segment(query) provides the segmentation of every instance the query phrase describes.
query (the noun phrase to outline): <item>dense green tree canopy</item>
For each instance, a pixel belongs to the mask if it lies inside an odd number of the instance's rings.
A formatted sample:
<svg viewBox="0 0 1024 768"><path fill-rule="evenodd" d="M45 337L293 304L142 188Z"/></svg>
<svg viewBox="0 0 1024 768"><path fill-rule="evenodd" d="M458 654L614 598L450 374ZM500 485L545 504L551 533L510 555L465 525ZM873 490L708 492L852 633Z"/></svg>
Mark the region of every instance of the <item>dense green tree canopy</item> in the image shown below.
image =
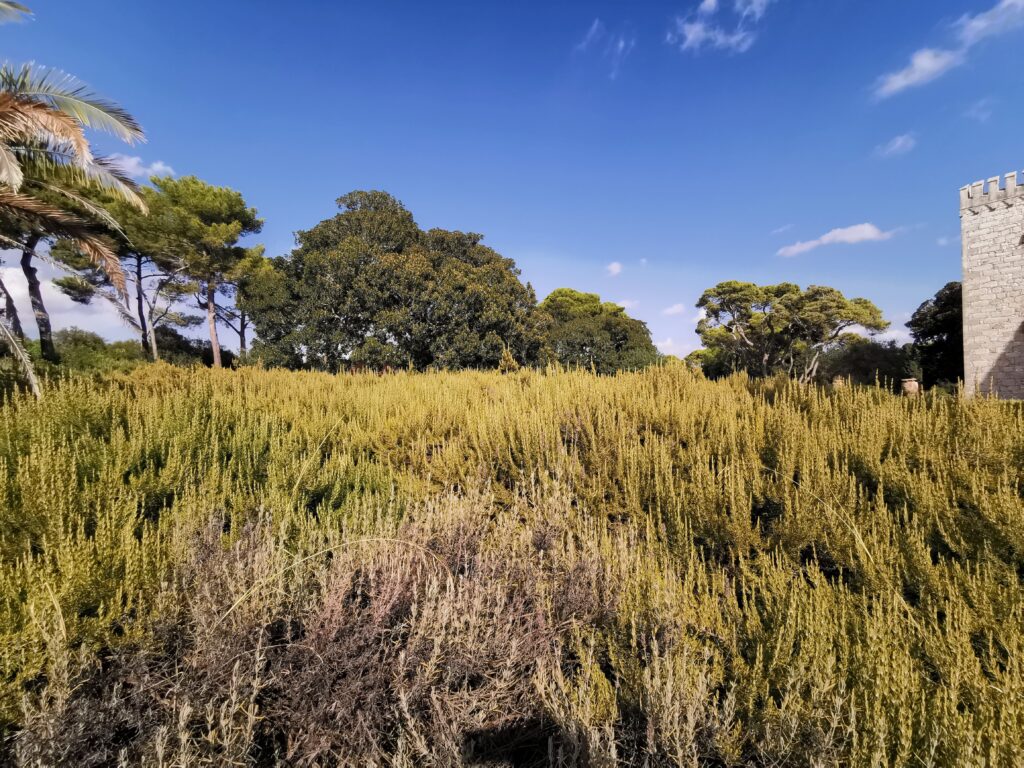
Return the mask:
<svg viewBox="0 0 1024 768"><path fill-rule="evenodd" d="M231 292L233 276L240 263L248 256L250 250L238 244L242 237L261 231L263 223L254 209L248 206L240 193L229 188L211 185L193 176L178 178L165 177L152 179L156 191L146 197L150 207L149 215L146 219L135 218L132 229L133 241L138 240L137 248L151 255L158 265L174 265L180 274L194 281L198 290L198 307L205 310L215 366L220 368L221 362L217 323L222 320L217 306L217 295Z"/></svg>
<svg viewBox="0 0 1024 768"><path fill-rule="evenodd" d="M256 352L266 363L333 371L353 366L372 367L461 368L497 366L506 347L519 363L533 363L539 359L543 342L535 315L536 300L531 286L522 284L515 264L481 243L482 235L436 229L424 232L417 226L410 212L392 196L380 191L356 191L338 199L341 213L297 235L298 246L289 257L276 259L272 269L259 271L244 288L243 304L252 317L258 337Z"/></svg>
<svg viewBox="0 0 1024 768"><path fill-rule="evenodd" d="M70 274L54 281L57 287L76 302L88 304L98 296L113 303L127 322L140 333L142 343L154 360L160 358L158 329L163 326L186 328L202 324L203 318L182 310L190 302L202 309L208 309L211 286L215 296L235 296L237 285L264 260L261 247L245 248L237 244L242 236L259 230L262 223L237 191L210 185L192 176L179 179L164 177L151 179L153 186L139 190L148 214L103 193L83 191L80 196L81 203L109 211L117 220L106 227L105 234L117 254L126 282L128 301L122 301L105 271L97 269L70 241L59 241L50 254ZM216 320L233 328L239 335L243 350L248 319L234 307L221 305L214 299L212 306Z"/></svg>
<svg viewBox="0 0 1024 768"><path fill-rule="evenodd" d="M704 292L696 305L706 314L696 328L705 348L700 361L707 375L723 375L732 371L745 370L755 375L766 376L781 372L809 382L816 376L822 353L839 344L844 334L858 326L869 331L883 331L888 325L878 308L868 300L860 298L848 299L838 290L823 286L810 286L805 290L791 283L763 286L745 282L726 281Z"/></svg>
<svg viewBox="0 0 1024 768"><path fill-rule="evenodd" d="M569 288L559 288L552 292L542 303L540 307L545 323L546 335L551 353L563 365L591 368L600 373L611 373L617 370L635 370L657 362L659 355L653 344L646 324L627 315L623 307L609 302L602 302L597 294L580 292Z"/></svg>
<svg viewBox="0 0 1024 768"><path fill-rule="evenodd" d="M932 297L920 305L907 324L911 332L921 365L925 386L938 384L953 384L964 378L963 322L962 307L962 287L960 282L949 282Z"/></svg>
<svg viewBox="0 0 1024 768"><path fill-rule="evenodd" d="M868 385L880 384L894 390L899 390L901 379L920 376L920 371L912 344L899 345L894 341L881 342L848 333L841 344L823 354L820 366L822 377L826 381L838 376L857 384Z"/></svg>

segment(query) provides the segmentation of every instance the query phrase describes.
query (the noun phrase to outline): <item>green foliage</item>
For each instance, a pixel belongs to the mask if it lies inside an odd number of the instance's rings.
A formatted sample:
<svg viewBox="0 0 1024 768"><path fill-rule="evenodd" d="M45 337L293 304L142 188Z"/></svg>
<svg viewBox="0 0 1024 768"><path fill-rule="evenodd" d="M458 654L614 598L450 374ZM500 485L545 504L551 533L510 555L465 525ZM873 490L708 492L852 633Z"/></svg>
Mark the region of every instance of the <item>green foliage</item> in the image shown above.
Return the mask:
<svg viewBox="0 0 1024 768"><path fill-rule="evenodd" d="M209 367L213 365L213 354L209 342L186 337L170 325L161 325L156 328L156 339L161 351L161 360L174 365L186 367L200 365ZM230 367L235 364L235 355L229 350L221 348L220 352L223 365Z"/></svg>
<svg viewBox="0 0 1024 768"><path fill-rule="evenodd" d="M696 329L708 353L702 358L707 375L718 376L741 370L760 377L783 373L807 382L816 378L822 354L838 345L846 332L857 325L871 332L884 330L888 325L875 305L863 298L848 299L838 290L822 286L809 286L805 291L792 283L764 286L744 282L726 281L704 292L696 305L706 313Z"/></svg>
<svg viewBox="0 0 1024 768"><path fill-rule="evenodd" d="M145 352L138 342L130 341L107 342L97 334L74 327L60 330L54 333L54 340L60 359L60 368L67 371L89 373L118 372L128 372L146 361Z"/></svg>
<svg viewBox="0 0 1024 768"><path fill-rule="evenodd" d="M704 380L677 364L607 378L583 372L449 373L332 376L250 368L227 372L150 365L106 381L76 378L48 382L42 402L16 396L0 408L0 712L7 733L0 762L49 765L370 764L405 766L505 762L545 765L680 765L1009 766L1024 763L1024 604L1020 599L1024 546L1024 407L982 398L896 397L881 389L855 386L830 391L781 378Z"/></svg>
<svg viewBox="0 0 1024 768"><path fill-rule="evenodd" d="M298 246L288 258L275 259L272 270L263 268L253 275L244 292L244 306L251 315L259 338L255 353L268 364L336 372L350 366L436 368L456 369L496 367L507 347L519 363L537 362L542 342L534 314L535 297L531 286L520 283L515 263L481 244L482 235L436 229L424 232L417 227L410 212L391 196L377 191L351 193L337 200L343 212L298 235Z"/></svg>
<svg viewBox="0 0 1024 768"><path fill-rule="evenodd" d="M133 231L142 249L151 254L160 254L183 265L185 273L199 281L219 283L246 255L246 250L237 244L242 237L261 231L263 223L253 208L248 207L240 193L228 188L211 185L193 176L179 178L165 177L151 179L155 190L147 193L146 199L150 209L149 216L134 223Z"/></svg>
<svg viewBox="0 0 1024 768"><path fill-rule="evenodd" d="M558 288L539 305L548 345L554 358L563 365L571 367L584 367L606 375L621 370L637 370L657 362L659 355L651 340L646 324L627 315L623 307L609 302L602 302L597 294L584 293L568 288Z"/></svg>
<svg viewBox="0 0 1024 768"><path fill-rule="evenodd" d="M823 355L820 368L821 378L827 381L839 376L858 384L871 385L876 382L895 391L899 390L901 378L920 378L921 373L912 344L900 345L893 341L882 343L849 333L842 340L841 344Z"/></svg>
<svg viewBox="0 0 1024 768"><path fill-rule="evenodd" d="M949 282L937 294L920 305L907 324L914 339L914 345L921 362L925 386L943 385L951 386L964 379L963 319L961 282Z"/></svg>
<svg viewBox="0 0 1024 768"><path fill-rule="evenodd" d="M0 246L22 250L24 271L31 275L29 288L46 358L56 359L48 322L31 265L32 252L41 238L70 240L99 268L106 272L115 288L122 292L126 282L118 261L102 231L116 225L108 212L80 197L83 189L101 190L107 195L142 209L136 185L106 159L95 155L84 132L89 127L107 131L129 143L145 138L141 128L131 115L116 104L92 95L82 84L66 74L28 64L17 67L5 63L0 66ZM32 364L21 342L19 324L9 303L0 319L0 345L8 349L33 393L39 397L40 389ZM28 8L14 1L0 3L0 23L30 16Z"/></svg>

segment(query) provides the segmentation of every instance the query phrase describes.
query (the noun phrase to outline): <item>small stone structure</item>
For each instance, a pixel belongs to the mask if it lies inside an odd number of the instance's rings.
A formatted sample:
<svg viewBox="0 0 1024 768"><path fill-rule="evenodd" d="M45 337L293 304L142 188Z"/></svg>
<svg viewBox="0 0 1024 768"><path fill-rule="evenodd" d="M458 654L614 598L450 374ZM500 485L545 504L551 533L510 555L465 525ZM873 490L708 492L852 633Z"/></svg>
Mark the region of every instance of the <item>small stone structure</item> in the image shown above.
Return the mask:
<svg viewBox="0 0 1024 768"><path fill-rule="evenodd" d="M962 234L965 389L967 393L995 394L1000 397L1024 399L1024 184L1018 185L1017 173L1006 174L1004 185L997 176L960 189L960 213Z"/></svg>

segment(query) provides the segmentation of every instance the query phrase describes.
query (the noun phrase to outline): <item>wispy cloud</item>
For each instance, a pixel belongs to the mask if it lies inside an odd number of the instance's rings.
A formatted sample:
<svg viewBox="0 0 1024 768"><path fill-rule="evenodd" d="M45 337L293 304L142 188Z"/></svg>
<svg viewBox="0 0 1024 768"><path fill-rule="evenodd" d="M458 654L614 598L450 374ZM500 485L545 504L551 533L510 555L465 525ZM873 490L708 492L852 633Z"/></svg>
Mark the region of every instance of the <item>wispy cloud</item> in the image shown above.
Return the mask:
<svg viewBox="0 0 1024 768"><path fill-rule="evenodd" d="M823 246L837 244L854 244L863 242L888 240L894 235L896 231L883 231L870 222L843 228L834 229L814 240L798 242L780 249L776 254L783 257L791 257L808 252Z"/></svg>
<svg viewBox="0 0 1024 768"><path fill-rule="evenodd" d="M882 157L892 157L906 154L913 150L916 146L917 141L914 135L909 133L897 136L884 144L876 147L876 154Z"/></svg>
<svg viewBox="0 0 1024 768"><path fill-rule="evenodd" d="M905 68L881 77L876 86L876 97L887 98L909 88L928 83L963 63L965 56L963 51L932 49L921 49L913 54L910 62Z"/></svg>
<svg viewBox="0 0 1024 768"><path fill-rule="evenodd" d="M675 316L682 315L686 310L686 306L681 303L676 303L662 310L662 314L666 316Z"/></svg>
<svg viewBox="0 0 1024 768"><path fill-rule="evenodd" d="M623 269L623 265L617 261L613 261L606 266L606 271L608 275L613 277L617 276L622 273Z"/></svg>
<svg viewBox="0 0 1024 768"><path fill-rule="evenodd" d="M623 300L615 301L613 303L626 309L631 309L636 307L639 303L638 301L630 299L625 299Z"/></svg>
<svg viewBox="0 0 1024 768"><path fill-rule="evenodd" d="M611 32L600 18L595 18L588 28L584 36L573 48L576 53L584 54L592 51L598 54L609 63L609 78L613 80L617 78L625 61L635 48L636 44L636 36L627 30Z"/></svg>
<svg viewBox="0 0 1024 768"><path fill-rule="evenodd" d="M981 123L985 123L989 121L993 115L994 109L994 100L986 97L975 102L965 111L964 116Z"/></svg>
<svg viewBox="0 0 1024 768"><path fill-rule="evenodd" d="M735 5L736 10L741 16L741 18L751 18L755 21L759 21L764 15L768 7L773 0L736 0Z"/></svg>
<svg viewBox="0 0 1024 768"><path fill-rule="evenodd" d="M792 229L793 225L791 224L786 224L775 229L771 231L770 235L777 235L782 234Z"/></svg>
<svg viewBox="0 0 1024 768"><path fill-rule="evenodd" d="M746 52L755 42L757 34L753 26L759 23L773 0L733 0L731 18L721 8L720 0L703 0L692 12L675 18L666 36L666 41L684 51L700 52L703 48L738 53Z"/></svg>
<svg viewBox="0 0 1024 768"><path fill-rule="evenodd" d="M631 53L635 47L636 41L635 37L620 34L613 37L606 51L606 55L611 63L611 68L609 76L613 80L618 77L622 64Z"/></svg>
<svg viewBox="0 0 1024 768"><path fill-rule="evenodd" d="M593 44L603 37L605 30L604 24L599 18L595 18L588 29L585 35L575 47L575 51L584 52Z"/></svg>
<svg viewBox="0 0 1024 768"><path fill-rule="evenodd" d="M966 47L971 47L985 39L1003 34L1024 25L1024 0L1001 0L994 7L989 10L973 16L966 14L959 19L956 24L961 42Z"/></svg>
<svg viewBox="0 0 1024 768"><path fill-rule="evenodd" d="M913 53L907 67L881 76L875 83L875 95L882 100L908 89L926 84L965 62L971 49L984 40L1013 30L1024 25L1024 0L1001 0L990 9L975 15L965 14L954 25L956 45L949 48L923 48Z"/></svg>
<svg viewBox="0 0 1024 768"><path fill-rule="evenodd" d="M946 247L953 243L954 239L946 236L942 236L936 239L936 244L940 247Z"/></svg>
<svg viewBox="0 0 1024 768"><path fill-rule="evenodd" d="M129 176L136 179L148 179L153 176L160 176L175 175L174 169L163 161L158 160L148 165L144 163L141 157L114 153L108 158Z"/></svg>

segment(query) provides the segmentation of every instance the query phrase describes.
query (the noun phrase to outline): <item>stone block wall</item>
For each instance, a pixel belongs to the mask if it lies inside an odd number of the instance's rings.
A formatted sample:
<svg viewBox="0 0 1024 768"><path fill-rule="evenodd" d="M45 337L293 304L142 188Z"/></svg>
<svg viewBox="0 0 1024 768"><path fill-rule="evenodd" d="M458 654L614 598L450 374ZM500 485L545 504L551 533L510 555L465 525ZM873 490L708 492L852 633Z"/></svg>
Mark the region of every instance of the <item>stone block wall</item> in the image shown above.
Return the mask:
<svg viewBox="0 0 1024 768"><path fill-rule="evenodd" d="M998 177L964 187L960 193L960 211L962 235L965 384L967 393L995 394L1000 397L1024 399L1024 184L1018 186L1017 173L1006 175L1003 185Z"/></svg>

